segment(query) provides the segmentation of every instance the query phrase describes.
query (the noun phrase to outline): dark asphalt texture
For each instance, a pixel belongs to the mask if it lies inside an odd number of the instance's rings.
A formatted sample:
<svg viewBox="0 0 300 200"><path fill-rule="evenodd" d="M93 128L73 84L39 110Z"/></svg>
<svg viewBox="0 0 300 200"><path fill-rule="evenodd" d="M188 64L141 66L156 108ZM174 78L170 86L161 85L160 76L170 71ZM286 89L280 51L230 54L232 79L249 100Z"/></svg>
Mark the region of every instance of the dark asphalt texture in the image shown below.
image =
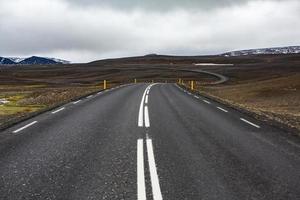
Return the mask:
<svg viewBox="0 0 300 200"><path fill-rule="evenodd" d="M288 199L295 200L300 199L300 145L299 138L290 135L284 131L263 123L224 105L201 96L197 98L184 92L173 84L157 84L150 89L148 106L151 127L147 128L137 126L138 116L141 99L145 89L150 84L138 84L126 86L98 94L90 98L85 98L77 104L70 103L65 105L65 109L55 114L48 112L37 116L0 132L0 200L33 200L37 199L50 200L58 199L62 200L137 199L137 139L146 139L146 135L152 139L156 165L163 199L178 200L190 199L195 200L210 200L214 199L237 200L247 199L282 200ZM147 199L152 199L151 183L146 153L144 148ZM37 123L17 133L12 132L33 121ZM261 126L257 128L240 120L241 117ZM227 109L227 114L216 107ZM203 100L212 102L207 104Z"/></svg>

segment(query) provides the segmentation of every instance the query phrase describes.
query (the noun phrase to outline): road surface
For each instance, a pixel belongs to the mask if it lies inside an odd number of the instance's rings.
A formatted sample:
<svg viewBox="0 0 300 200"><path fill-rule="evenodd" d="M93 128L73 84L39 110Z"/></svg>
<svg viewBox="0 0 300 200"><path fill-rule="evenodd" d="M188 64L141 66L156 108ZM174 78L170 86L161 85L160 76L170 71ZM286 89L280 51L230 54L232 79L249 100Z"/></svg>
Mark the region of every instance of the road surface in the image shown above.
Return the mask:
<svg viewBox="0 0 300 200"><path fill-rule="evenodd" d="M205 199L228 200L255 199L277 200L282 199L300 199L300 144L298 139L281 130L277 129L202 96L195 96L172 84L136 84L116 88L90 96L37 116L14 126L0 133L0 199L9 200L59 199L63 200L136 199L140 200L147 199L194 200Z"/></svg>

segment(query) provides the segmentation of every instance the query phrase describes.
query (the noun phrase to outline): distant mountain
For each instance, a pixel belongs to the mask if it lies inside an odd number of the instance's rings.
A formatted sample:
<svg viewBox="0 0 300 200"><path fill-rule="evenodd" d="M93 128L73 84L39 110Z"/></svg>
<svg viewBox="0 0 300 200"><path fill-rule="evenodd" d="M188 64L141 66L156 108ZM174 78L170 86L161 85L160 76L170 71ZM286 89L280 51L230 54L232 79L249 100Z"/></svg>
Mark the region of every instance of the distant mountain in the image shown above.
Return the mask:
<svg viewBox="0 0 300 200"><path fill-rule="evenodd" d="M1 57L0 58L0 65L10 65L17 64L15 62L7 58Z"/></svg>
<svg viewBox="0 0 300 200"><path fill-rule="evenodd" d="M63 60L54 58L41 57L35 56L34 56L27 58L11 57L3 58L5 57L0 57L0 65L43 65L60 64L68 64L71 62Z"/></svg>
<svg viewBox="0 0 300 200"><path fill-rule="evenodd" d="M7 57L7 58L16 63L18 63L27 58L12 57Z"/></svg>
<svg viewBox="0 0 300 200"><path fill-rule="evenodd" d="M49 64L61 64L58 62L54 61L54 60L42 57L33 56L28 58L27 58L18 63L18 64L25 65L37 65L46 64L44 65Z"/></svg>
<svg viewBox="0 0 300 200"><path fill-rule="evenodd" d="M235 56L241 56L254 55L271 54L295 54L300 53L300 46L291 46L287 47L283 47L267 48L256 49L244 50L243 50L228 52L221 55L228 57Z"/></svg>
<svg viewBox="0 0 300 200"><path fill-rule="evenodd" d="M69 64L72 62L65 60L55 58L51 58L45 57L46 58L54 61L58 63L65 64Z"/></svg>

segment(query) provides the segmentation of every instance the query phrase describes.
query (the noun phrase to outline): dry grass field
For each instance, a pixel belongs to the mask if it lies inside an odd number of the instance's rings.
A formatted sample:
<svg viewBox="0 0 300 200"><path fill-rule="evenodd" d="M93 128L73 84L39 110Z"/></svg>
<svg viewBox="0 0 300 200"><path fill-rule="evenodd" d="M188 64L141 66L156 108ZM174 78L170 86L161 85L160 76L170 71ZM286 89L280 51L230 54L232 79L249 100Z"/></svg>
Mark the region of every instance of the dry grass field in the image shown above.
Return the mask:
<svg viewBox="0 0 300 200"><path fill-rule="evenodd" d="M63 102L66 102L77 97L90 93L98 89L96 86L86 86L82 87L68 86L62 86L40 85L0 85L0 99L4 99L9 102L0 105L0 125L4 126L17 118L20 118L31 113L37 112L50 107L58 105Z"/></svg>
<svg viewBox="0 0 300 200"><path fill-rule="evenodd" d="M247 64L237 64L232 67L220 67L210 68L210 71L214 71L225 75L230 78L227 83L219 85L204 85L199 84L197 89L201 92L234 106L256 114L260 119L275 121L286 125L294 129L299 132L300 128L300 58L299 54L294 56L271 56L263 57L264 61L262 62Z"/></svg>
<svg viewBox="0 0 300 200"><path fill-rule="evenodd" d="M209 95L226 102L230 104L247 110L255 113L261 116L265 116L270 119L275 120L279 122L284 123L291 127L296 128L300 131L300 72L298 74L280 77L271 78L266 80L252 81L231 85L207 87L202 87L201 91Z"/></svg>

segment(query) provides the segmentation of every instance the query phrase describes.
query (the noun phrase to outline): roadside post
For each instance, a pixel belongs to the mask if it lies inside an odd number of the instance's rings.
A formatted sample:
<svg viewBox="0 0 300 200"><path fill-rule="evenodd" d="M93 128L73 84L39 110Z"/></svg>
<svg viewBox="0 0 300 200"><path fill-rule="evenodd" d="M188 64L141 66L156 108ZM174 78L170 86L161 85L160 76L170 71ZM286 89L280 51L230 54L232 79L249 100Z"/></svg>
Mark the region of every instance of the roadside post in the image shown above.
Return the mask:
<svg viewBox="0 0 300 200"><path fill-rule="evenodd" d="M104 90L107 89L107 83L105 79L103 82L103 88Z"/></svg>
<svg viewBox="0 0 300 200"><path fill-rule="evenodd" d="M190 81L190 86L191 90L194 90L194 81Z"/></svg>

